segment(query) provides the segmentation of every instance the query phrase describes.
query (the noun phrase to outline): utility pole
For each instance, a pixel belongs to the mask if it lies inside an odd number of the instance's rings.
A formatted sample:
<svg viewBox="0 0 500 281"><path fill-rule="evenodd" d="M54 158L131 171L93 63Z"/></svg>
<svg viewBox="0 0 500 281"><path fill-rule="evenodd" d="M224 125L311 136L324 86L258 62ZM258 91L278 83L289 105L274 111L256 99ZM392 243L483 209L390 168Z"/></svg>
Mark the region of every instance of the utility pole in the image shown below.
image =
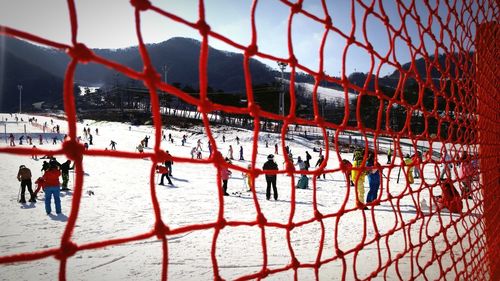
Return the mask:
<svg viewBox="0 0 500 281"><path fill-rule="evenodd" d="M281 92L279 98L279 113L282 117L283 116L285 115L284 106L284 94L285 90L284 77L284 70L286 69L287 65L286 63L279 61L278 60L278 65L281 71L281 82L282 87Z"/></svg>
<svg viewBox="0 0 500 281"><path fill-rule="evenodd" d="M21 115L22 111L22 93L23 87L20 83L18 86L17 84L17 87L19 91L19 112Z"/></svg>

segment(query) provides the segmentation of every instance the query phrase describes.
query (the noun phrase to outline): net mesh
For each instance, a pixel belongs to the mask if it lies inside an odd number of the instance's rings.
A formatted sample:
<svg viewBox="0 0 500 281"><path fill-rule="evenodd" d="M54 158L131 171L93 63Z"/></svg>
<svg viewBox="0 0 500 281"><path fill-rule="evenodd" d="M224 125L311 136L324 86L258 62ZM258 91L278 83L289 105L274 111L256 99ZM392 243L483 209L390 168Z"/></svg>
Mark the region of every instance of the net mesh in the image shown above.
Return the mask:
<svg viewBox="0 0 500 281"><path fill-rule="evenodd" d="M427 1L394 1L400 18L400 25L389 20L380 1L350 1L349 5L358 7L357 23L363 26L361 37L343 32L329 13L326 0L321 1L323 16L315 15L303 8L303 1L294 2L282 0L281 4L289 8L287 41L288 57L278 57L258 51L255 10L261 1L253 1L249 15L251 19L251 44L243 46L212 30L205 18L204 1L199 1L197 22L191 22L158 7L145 0L131 0L130 4L134 7L136 32L144 68L139 72L99 56L78 40L77 11L73 0L67 0L71 22L71 45L62 44L5 26L0 27L0 33L65 51L71 59L66 71L63 96L69 136L60 149L50 153L65 155L75 162L75 187L70 215L60 241L60 247L0 257L1 264L31 261L53 256L60 261L59 278L65 280L68 260L77 252L157 237L162 243L162 281L167 279L169 256L167 244L169 237L192 231L212 229L211 259L214 279L222 279L216 253L218 237L224 227L252 226L260 228L263 264L258 271L237 279L261 279L285 271L292 271L296 280L301 268L313 270L317 280L322 266L332 262L341 262L343 270L337 274L347 279L350 269L355 279L379 277L390 279L388 268L394 265L398 279L429 279L425 271L436 262L439 268L438 279L444 279L450 272L458 279L496 280L500 278L497 259L498 249L498 160L498 44L498 6L496 1L466 1L460 5L455 2L442 1L432 4ZM324 165L307 173L314 176L312 181L314 217L306 221L293 221L296 206L294 185L292 180L289 222L284 224L268 221L263 213L254 187L251 192L257 215L254 221L229 221L224 218L224 196L220 185L221 169L227 166L221 154L213 154L211 158L204 160L174 157L178 163L212 164L217 168L219 209L215 223L197 224L173 228L164 223L155 189L155 165L169 157L161 150L162 120L158 95L161 90L197 107L201 115L207 136L213 148L217 150L217 143L212 134L208 114L216 110L228 113L249 115L254 118L254 136L251 174L252 180L265 173L256 166L259 130L263 117L281 123L281 154L285 154L287 128L294 124L319 128L324 139L326 163L334 150L340 160L340 132L348 130L360 133L366 148L353 168L343 164L336 170L326 170ZM324 220L332 218L337 222L351 212L359 212L365 205L359 202L357 208L349 208L345 202L338 212L324 214L319 211L316 196L316 177L326 172L364 172L369 148L380 154L377 138L381 136L392 138L395 157L402 157L405 145L417 152L419 140L441 145L439 153L450 156L435 158L432 154L414 158L412 165L397 164L393 161L380 167L390 170L402 168L402 178L411 178L410 165L419 170L429 164L443 164L444 170L436 170L436 183L423 183L417 188L408 188L398 195L388 192L386 197L377 199L390 204L395 215L401 216L400 197L411 196L416 206L420 205L420 192L426 190L433 194L433 188L444 186L448 183L469 188L461 193L465 207L457 218L443 222L439 207L424 213L419 207L416 217L409 221L402 220L388 231L375 233L372 239L365 236L359 244L349 249L341 249L336 242L333 250L324 248L329 230L324 227ZM75 100L72 88L76 65L89 62L101 64L144 83L149 90L155 131L153 151L141 154L121 151L87 150L77 141ZM149 157L152 163L150 173L150 192L155 218L154 229L138 235L77 245L71 239L79 213L84 177L82 161L85 156L102 156L135 159ZM141 17L142 13L155 13L198 31L202 38L199 57L200 97L196 98L162 81L152 63L141 33ZM248 104L247 108L236 108L213 103L207 96L207 71L209 39L219 40L242 51ZM290 111L286 116L263 111L255 101L249 64L253 56L284 63L291 68L289 85ZM347 115L340 124L327 122L320 114L317 89L323 81L342 85L346 94L353 89L358 93L355 115L356 125L350 124ZM318 69L310 69L295 57L292 37L293 21L299 14L324 26L321 43L317 54L320 62ZM292 230L311 223L320 223L321 237L314 263L300 262L291 241ZM301 118L296 114L295 78L298 70L314 76L313 104L314 116L312 120ZM348 50L354 46L363 49L370 57L370 73L375 74L362 85L353 84L345 75ZM288 265L270 268L266 240L266 228L279 228L286 231L287 249L291 258ZM324 57L327 39L332 33L344 39L341 77L324 74ZM366 27L368 17L374 18L385 27L389 36L389 53L377 52L370 42ZM378 85L379 73L382 65L390 65L399 71L399 83L392 97L385 95ZM356 260L359 252L369 247L377 247L378 266L365 277L359 275L360 265ZM376 125L371 129L362 122L363 97L374 97L379 104ZM412 63L411 68L405 68L396 60L396 40L407 44ZM396 105L403 109L404 126L398 130L392 129L390 119ZM443 65L419 43L429 39L447 59ZM404 94L404 80L416 80L417 99L412 101ZM398 254L391 254L390 238L397 235L404 236L404 244ZM416 134L412 129L413 113L418 113L425 124L423 131ZM401 273L397 263L403 258L409 258L412 265L409 277ZM437 216L441 225L436 233L430 235L425 227ZM3 148L2 153L31 155L31 149ZM416 57L424 58L427 78L417 71ZM459 174L463 167L471 168L452 180L438 180L444 174ZM278 174L298 173L289 161L284 170L278 170ZM407 28L409 24L415 24L419 41L412 38ZM437 97L430 107L425 104L425 96L429 91ZM440 116L437 110L438 96L445 105L445 114ZM409 234L411 227L420 228L418 240ZM429 72L439 72L440 77L436 83L432 82ZM430 246L432 255L422 259L422 250ZM426 10L428 18L420 18L417 6ZM391 182L382 180L382 189L391 190ZM363 218L376 216L373 211L363 211ZM436 133L429 130L431 121L438 124ZM349 192L356 193L356 188L351 186ZM456 239L448 239L450 231ZM247 171L239 167L229 166L234 169ZM451 257L451 263L447 262L445 257ZM380 255L385 250L390 255ZM444 9L446 18L441 16Z"/></svg>

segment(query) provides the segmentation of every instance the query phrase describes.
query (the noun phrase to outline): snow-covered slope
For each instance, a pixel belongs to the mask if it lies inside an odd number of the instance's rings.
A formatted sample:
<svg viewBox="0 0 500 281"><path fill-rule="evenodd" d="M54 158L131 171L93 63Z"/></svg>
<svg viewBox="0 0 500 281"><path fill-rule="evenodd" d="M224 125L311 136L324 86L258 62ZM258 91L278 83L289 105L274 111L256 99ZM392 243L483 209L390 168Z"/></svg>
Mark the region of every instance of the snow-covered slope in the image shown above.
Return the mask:
<svg viewBox="0 0 500 281"><path fill-rule="evenodd" d="M314 195L318 212L329 217L322 219L325 234L321 260L335 259L319 267L320 279L339 280L345 270L347 280L353 280L355 267L358 278L367 278L372 271L380 269L379 277L391 280L410 279L416 271L417 262L422 267L434 257L433 244L438 253L447 247L443 233L433 238L434 244L428 242L429 237L442 230L440 221L446 226L460 218L459 214L445 214L422 217L417 211L417 204L423 199L429 200L429 187L435 183L435 165L430 163L424 166L425 184L419 178L411 187L407 187L403 172L398 184L398 168L384 170L384 178L380 192L382 203L365 211L354 209L354 189L347 186L345 176L339 171L328 173L324 179L317 180L314 193L312 177L307 190L293 188L300 176L278 175L279 201L266 200L264 175L256 178L256 196L262 212L269 223L286 224L291 221L298 225L290 231L290 243L300 264L314 264L318 258L322 226L315 218ZM115 238L132 236L150 231L155 223L150 191L150 170L153 164L149 158L135 160L106 157L85 156L83 196L72 240L78 245ZM46 216L41 193L37 203L17 204L19 185L16 176L20 165L25 165L32 170L34 180L40 176L42 160L1 152L0 186L0 256L57 248L73 204L71 191L62 193L62 216ZM196 224L216 222L220 204L224 205L224 216L227 221L255 221L257 213L251 193L243 192L242 196L230 195L219 202L215 167L211 164L190 164L177 161L173 166L173 186L159 186L157 174L155 180L155 191L160 203L162 218L170 229ZM67 280L160 280L162 247L161 242L154 238L93 250L80 251L68 260ZM256 226L225 227L221 230L216 243L216 256L221 276L226 279L233 279L260 271L263 263L263 249L261 243L261 229ZM211 253L214 229L187 232L168 236L168 277L172 280L213 280ZM118 150L133 151L145 136L153 137L154 129L150 126L130 126L129 124L83 120L78 126L78 134L83 137L83 127L90 128L94 138L91 149L109 149L110 140L116 141ZM0 280L56 280L59 270L59 261L51 257L29 262L0 265ZM213 131L219 150L226 157L229 145L233 146L235 159L239 158L239 147L234 139L238 136L244 149L244 161L234 160L233 164L244 168L250 164L253 132L217 126ZM286 228L265 226L265 235L268 269L284 268L291 261ZM163 139L161 147L177 157L191 158L190 152L200 138L203 144L203 158L208 158L207 137L202 128L191 128L189 132L177 130L164 130L167 136L170 132L175 140L174 145ZM0 114L0 120L7 121L0 125L5 133L23 133L25 125L27 133L32 133L37 146L46 149L59 149L61 145L46 141L40 146L37 138L42 130L27 123L28 115L19 115L25 122L16 122L7 114ZM259 136L256 167L261 168L268 154L274 153L274 144L280 141L278 135L263 133ZM298 138L288 142L296 161L297 156L304 158L306 149L313 155L312 166L316 163L319 154L302 145L306 140ZM480 219L479 215L470 217L455 226L457 231L446 231L446 238L450 243ZM241 172L234 170L229 182L228 192L244 191L244 185ZM61 125L61 135L66 132L67 122L46 117L36 116L40 124L47 122L48 126ZM439 279L440 265L435 262L424 269L427 279ZM267 276L271 280L291 280L295 274L292 269ZM314 280L314 269L302 268L297 272L300 280ZM327 169L339 169L338 154L332 150L329 155ZM441 257L442 266L449 267L453 261L449 251ZM276 161L283 169L283 151L280 145ZM0 147L8 147L5 135L1 133ZM458 272L464 268L464 260L459 260L456 266ZM359 244L365 244L356 255L351 251ZM181 146L181 136L188 134L186 146ZM337 258L338 249L347 254L342 258ZM461 255L459 248L453 246L453 254ZM67 159L64 155L55 155L60 162ZM379 163L385 163L385 155L379 155ZM472 208L472 200L468 200L464 208ZM342 157L351 160L353 154L345 153ZM451 270L447 276L453 279L455 271ZM152 137L146 152L154 145ZM73 189L73 176L70 172L70 185ZM461 245L466 248L468 241L464 240ZM415 248L410 249L410 239ZM401 275L396 275L396 267ZM221 141L224 134L226 142ZM379 241L377 233L382 235Z"/></svg>

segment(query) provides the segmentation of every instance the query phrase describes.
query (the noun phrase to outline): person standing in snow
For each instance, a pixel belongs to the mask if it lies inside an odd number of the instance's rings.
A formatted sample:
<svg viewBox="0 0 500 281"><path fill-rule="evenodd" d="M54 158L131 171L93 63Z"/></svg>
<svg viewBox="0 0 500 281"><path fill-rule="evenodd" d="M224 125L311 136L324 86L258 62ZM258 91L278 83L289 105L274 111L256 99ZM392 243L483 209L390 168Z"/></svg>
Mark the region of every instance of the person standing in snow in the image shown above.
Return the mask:
<svg viewBox="0 0 500 281"><path fill-rule="evenodd" d="M278 145L276 142L275 147L275 154L278 155L279 154L278 151Z"/></svg>
<svg viewBox="0 0 500 281"><path fill-rule="evenodd" d="M312 158L308 151L306 151L306 158L305 162L306 166L306 170L308 170L310 167L310 161Z"/></svg>
<svg viewBox="0 0 500 281"><path fill-rule="evenodd" d="M322 165L320 164L322 164L324 160L324 156L321 154L320 153L318 161L316 162L315 167L318 167ZM322 176L323 174L323 179L326 179L326 174L323 173ZM320 179L321 175L319 175L318 174L317 179Z"/></svg>
<svg viewBox="0 0 500 281"><path fill-rule="evenodd" d="M271 185L273 189L274 199L278 201L278 193L276 185L277 175L275 174L266 174L265 178L266 178L267 185L266 192L266 199L270 201L271 193ZM278 166L274 160L274 155L270 154L267 158L268 161L264 163L263 168L261 168L265 171L278 171Z"/></svg>
<svg viewBox="0 0 500 281"><path fill-rule="evenodd" d="M32 182L31 177L32 179L31 171L25 165L21 165L18 172L17 177L20 183L21 187L21 191L19 203L26 203L25 196L25 192L27 186L28 189L29 194L30 192L30 198L29 202L36 202L36 197L33 192L32 187Z"/></svg>
<svg viewBox="0 0 500 281"><path fill-rule="evenodd" d="M52 197L54 197L56 213L61 214L60 187L59 177L62 175L56 163L51 161L50 168L44 173L43 177L44 185L43 190L45 194L45 209L47 214L50 215L51 213L51 201Z"/></svg>
<svg viewBox="0 0 500 281"><path fill-rule="evenodd" d="M360 149L358 153L355 152L355 159L352 167L353 167L351 174L352 180L354 181L356 188L356 193L355 191L356 199L356 207L362 209L368 209L368 208L364 206L364 184L365 180L366 172L360 169L364 166L363 160L364 156L364 154Z"/></svg>
<svg viewBox="0 0 500 281"><path fill-rule="evenodd" d="M252 183L250 173L249 171L247 172L242 172L243 181L244 185L244 189L246 192L250 192L251 191ZM247 166L248 170L249 170L250 170L252 166L250 164Z"/></svg>
<svg viewBox="0 0 500 281"><path fill-rule="evenodd" d="M148 136L147 135L144 139L144 147L148 147L148 142L150 137Z"/></svg>
<svg viewBox="0 0 500 281"><path fill-rule="evenodd" d="M202 151L202 144L201 139L198 139L197 144L197 145L196 149L200 151Z"/></svg>
<svg viewBox="0 0 500 281"><path fill-rule="evenodd" d="M75 166L71 166L70 168L71 162L72 161L68 160L67 161L60 165L61 174L62 176L62 180L61 191L69 191L70 189L68 188L69 174L69 170L73 170Z"/></svg>
<svg viewBox="0 0 500 281"><path fill-rule="evenodd" d="M238 136L236 136L237 145L239 145L239 141L240 141Z"/></svg>
<svg viewBox="0 0 500 281"><path fill-rule="evenodd" d="M116 150L116 144L118 144L114 141L112 139L110 143L111 149L112 150Z"/></svg>
<svg viewBox="0 0 500 281"><path fill-rule="evenodd" d="M390 164L391 163L392 151L391 147L389 147L387 154L387 160L386 164Z"/></svg>
<svg viewBox="0 0 500 281"><path fill-rule="evenodd" d="M366 167L370 170L368 170L368 176L367 174L370 189L369 190L368 195L367 193L366 203L370 203L374 201L378 198L378 192L380 184L380 172L377 168L381 165L380 164L375 162L374 156L374 152L370 152L368 156Z"/></svg>
<svg viewBox="0 0 500 281"><path fill-rule="evenodd" d="M414 167L414 163L412 159L409 154L406 154L405 158L404 159L404 164L406 167L406 177L407 181L409 184L413 184L414 183L413 172Z"/></svg>
<svg viewBox="0 0 500 281"><path fill-rule="evenodd" d="M243 155L243 146L240 146L240 152L239 150L240 154L240 159L238 160L244 160Z"/></svg>
<svg viewBox="0 0 500 281"><path fill-rule="evenodd" d="M169 177L170 176L172 176L172 168L173 164L172 155L168 152L170 151L166 151L166 161L164 162L165 166L168 170Z"/></svg>
<svg viewBox="0 0 500 281"><path fill-rule="evenodd" d="M9 146L15 146L15 138L13 134L11 133L9 136L9 142L10 140Z"/></svg>
<svg viewBox="0 0 500 281"><path fill-rule="evenodd" d="M222 182L223 194L224 196L228 196L229 195L227 192L228 184L228 180L230 176L233 173L227 168L229 167L223 166L225 167L221 167L221 178ZM231 162L226 156L225 160L229 165Z"/></svg>
<svg viewBox="0 0 500 281"><path fill-rule="evenodd" d="M193 160L196 155L197 153L197 151L196 147L193 147L191 151L191 156Z"/></svg>
<svg viewBox="0 0 500 281"><path fill-rule="evenodd" d="M164 179L166 176L169 185L173 185L173 184L169 176L169 172L168 168L160 165L157 165L156 168L157 173L159 173L162 175L161 178L159 185L164 185Z"/></svg>
<svg viewBox="0 0 500 281"><path fill-rule="evenodd" d="M229 159L234 160L233 154L233 150L232 145L229 145L229 148L228 153Z"/></svg>

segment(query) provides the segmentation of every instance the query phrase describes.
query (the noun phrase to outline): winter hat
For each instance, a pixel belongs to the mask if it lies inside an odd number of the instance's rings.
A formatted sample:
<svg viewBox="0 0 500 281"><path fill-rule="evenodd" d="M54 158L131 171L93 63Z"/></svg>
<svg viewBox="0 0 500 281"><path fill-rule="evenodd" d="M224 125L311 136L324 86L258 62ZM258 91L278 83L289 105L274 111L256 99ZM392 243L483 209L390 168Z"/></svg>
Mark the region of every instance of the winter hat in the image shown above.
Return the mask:
<svg viewBox="0 0 500 281"><path fill-rule="evenodd" d="M274 155L273 154L269 154L267 158L269 160L273 160L274 159Z"/></svg>
<svg viewBox="0 0 500 281"><path fill-rule="evenodd" d="M19 169L26 168L25 165L20 165Z"/></svg>

